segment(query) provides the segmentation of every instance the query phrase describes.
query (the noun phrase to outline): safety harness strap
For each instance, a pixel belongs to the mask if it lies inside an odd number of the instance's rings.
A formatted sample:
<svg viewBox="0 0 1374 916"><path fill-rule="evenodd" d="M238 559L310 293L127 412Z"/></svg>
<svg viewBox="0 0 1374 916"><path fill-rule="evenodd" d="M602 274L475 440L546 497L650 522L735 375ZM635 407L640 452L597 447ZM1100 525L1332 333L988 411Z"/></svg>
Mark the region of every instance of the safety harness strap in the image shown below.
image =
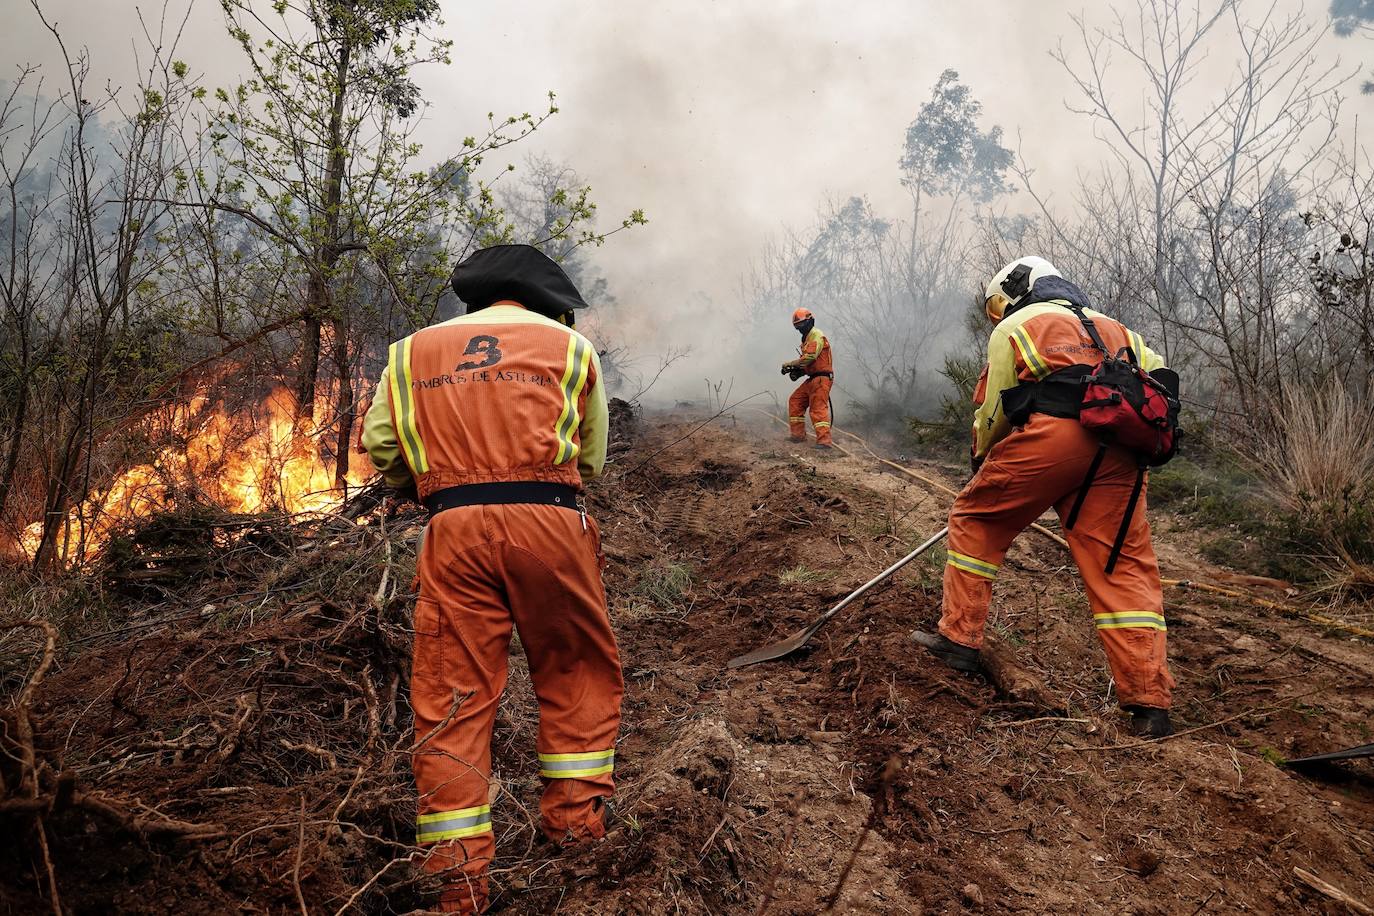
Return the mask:
<svg viewBox="0 0 1374 916"><path fill-rule="evenodd" d="M1143 463L1138 465L1136 478L1132 490L1124 515L1105 568L1105 572L1109 575L1113 572L1122 550L1127 536L1132 518L1142 492L1147 466Z"/></svg>
<svg viewBox="0 0 1374 916"><path fill-rule="evenodd" d="M1065 529L1070 530L1074 527L1087 495L1088 491L1098 472L1107 450L1107 444L1102 441L1090 465L1084 480L1080 487L1068 517L1065 522Z"/></svg>

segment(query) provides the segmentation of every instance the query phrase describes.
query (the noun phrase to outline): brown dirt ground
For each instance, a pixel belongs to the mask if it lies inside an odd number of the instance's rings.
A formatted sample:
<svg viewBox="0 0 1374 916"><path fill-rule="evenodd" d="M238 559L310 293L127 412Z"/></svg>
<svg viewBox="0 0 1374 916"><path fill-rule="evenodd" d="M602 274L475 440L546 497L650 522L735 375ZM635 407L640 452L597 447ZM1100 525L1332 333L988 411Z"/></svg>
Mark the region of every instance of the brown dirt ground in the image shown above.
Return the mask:
<svg viewBox="0 0 1374 916"><path fill-rule="evenodd" d="M729 672L725 660L794 631L943 524L948 500L870 460L820 454L788 444L766 419L724 420L659 453L696 424L684 416L653 417L590 496L608 554L607 583L627 676L615 829L603 844L567 853L537 841L529 814L536 806L532 697L515 649L511 694L496 733L499 913L819 913L837 893L836 913L1346 913L1295 878L1299 866L1363 901L1374 902L1374 768L1361 760L1300 777L1275 761L1368 742L1374 722L1374 648L1261 608L1184 591L1167 596L1177 729L1225 723L1149 747L1129 747L1078 579L1060 547L1028 532L1015 545L997 585L992 626L1066 703L1068 721L1028 721L981 680L933 666L906 634L937 619L942 556L920 560L837 619L798 658ZM59 770L134 811L224 828L208 841L156 836L70 809L50 815L46 829L68 912L408 912L424 901L407 861L413 798L406 762L405 592L370 604L387 557L403 581L418 520L412 516L305 545L269 550L177 595L130 605L135 620L154 622L217 602L216 612L66 649L33 705L41 753ZM0 913L50 910L30 825L0 819ZM1154 519L1166 576L1205 579L1217 571L1196 560L1198 534L1167 519ZM843 887L839 877L863 838ZM956 486L954 473L924 466Z"/></svg>

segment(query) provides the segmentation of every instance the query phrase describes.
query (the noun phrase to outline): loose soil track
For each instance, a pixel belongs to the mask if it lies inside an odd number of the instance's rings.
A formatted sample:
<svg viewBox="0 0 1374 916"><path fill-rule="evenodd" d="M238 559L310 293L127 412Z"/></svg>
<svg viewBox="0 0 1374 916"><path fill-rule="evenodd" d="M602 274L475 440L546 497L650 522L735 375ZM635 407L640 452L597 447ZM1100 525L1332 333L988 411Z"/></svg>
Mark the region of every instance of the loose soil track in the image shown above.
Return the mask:
<svg viewBox="0 0 1374 916"><path fill-rule="evenodd" d="M1168 595L1176 728L1222 724L1142 748L1124 734L1082 590L1064 552L1045 538L1023 534L997 583L993 627L1066 705L1053 721L1007 704L984 681L937 668L907 637L937 618L941 556L917 562L824 629L807 652L787 661L726 672L725 660L792 632L943 524L948 500L865 459L824 455L786 443L767 419L720 421L665 449L699 421L654 417L634 441L623 435L613 470L590 494L608 556L606 579L628 679L614 831L599 846L564 854L537 840L529 816L537 797L532 698L515 654L510 702L497 727L500 913L816 913L827 907L853 913L1099 913L1348 912L1295 877L1301 867L1364 902L1374 902L1374 770L1363 760L1299 777L1276 761L1374 741L1374 648L1258 608L1183 592ZM413 792L405 771L404 592L368 607L387 557L402 581L417 518L389 521L390 543L374 528L339 535L331 556L317 546L224 567L188 593L155 605L160 616L218 601L217 616L153 627L64 654L33 704L42 757L132 811L222 828L222 836L191 840L109 822L77 809L52 814L47 826L63 902L75 912L406 911L423 903L406 857ZM1 913L44 909L47 875L20 820L0 820L0 879ZM1155 519L1166 574L1203 579L1216 572L1196 561L1196 533Z"/></svg>

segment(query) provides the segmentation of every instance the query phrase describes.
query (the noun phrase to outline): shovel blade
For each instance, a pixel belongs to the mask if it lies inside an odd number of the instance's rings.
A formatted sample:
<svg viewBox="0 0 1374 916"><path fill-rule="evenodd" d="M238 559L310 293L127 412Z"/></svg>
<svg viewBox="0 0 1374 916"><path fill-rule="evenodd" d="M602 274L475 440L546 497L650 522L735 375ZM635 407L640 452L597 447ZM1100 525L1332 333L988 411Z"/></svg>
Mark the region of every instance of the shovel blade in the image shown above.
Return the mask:
<svg viewBox="0 0 1374 916"><path fill-rule="evenodd" d="M727 669L735 669L767 661L780 659L791 654L803 647L814 633L815 627L809 626L784 640L755 650L746 654L731 659L727 664Z"/></svg>

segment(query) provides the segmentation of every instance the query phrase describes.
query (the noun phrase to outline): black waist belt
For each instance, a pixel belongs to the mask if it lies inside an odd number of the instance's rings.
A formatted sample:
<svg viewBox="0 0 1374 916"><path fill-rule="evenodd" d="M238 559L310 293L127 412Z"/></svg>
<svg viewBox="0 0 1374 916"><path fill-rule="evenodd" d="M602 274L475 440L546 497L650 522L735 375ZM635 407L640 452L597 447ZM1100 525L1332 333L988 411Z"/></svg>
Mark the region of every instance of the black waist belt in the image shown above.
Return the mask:
<svg viewBox="0 0 1374 916"><path fill-rule="evenodd" d="M819 372L815 373L808 373L807 378L816 378L821 377L828 378L833 380L834 376L834 372Z"/></svg>
<svg viewBox="0 0 1374 916"><path fill-rule="evenodd" d="M1092 371L1091 367L1075 365L1057 371L1038 382L1024 382L1001 392L1002 409L1013 426L1023 426L1034 412L1062 418L1078 418L1082 404L1084 383Z"/></svg>
<svg viewBox="0 0 1374 916"><path fill-rule="evenodd" d="M431 515L453 508L476 505L511 504L536 504L560 506L579 512L576 487L565 484L542 481L501 481L448 487L430 494L422 501Z"/></svg>

